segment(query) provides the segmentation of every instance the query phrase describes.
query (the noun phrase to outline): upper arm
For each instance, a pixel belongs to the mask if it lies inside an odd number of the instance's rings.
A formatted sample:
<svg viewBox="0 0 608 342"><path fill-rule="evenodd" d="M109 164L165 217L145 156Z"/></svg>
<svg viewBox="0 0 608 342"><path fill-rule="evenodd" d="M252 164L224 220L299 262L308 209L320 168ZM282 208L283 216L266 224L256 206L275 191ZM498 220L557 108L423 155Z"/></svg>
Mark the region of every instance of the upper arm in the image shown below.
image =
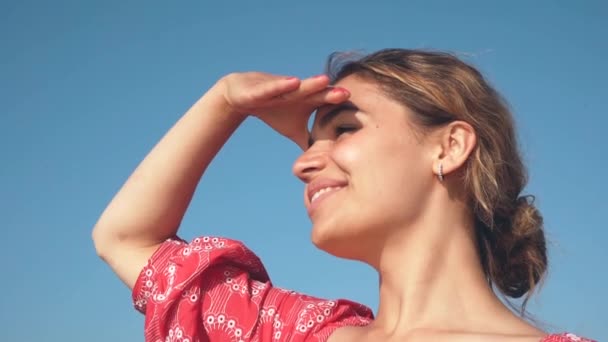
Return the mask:
<svg viewBox="0 0 608 342"><path fill-rule="evenodd" d="M180 239L170 239L162 243L140 272L133 289L133 303L136 309L146 315L146 340L163 340L177 331L190 341L200 339L214 341L222 341L248 336L253 333L256 325L260 305L271 286L267 273L255 255L238 241L214 237L200 237L188 243Z"/></svg>
<svg viewBox="0 0 608 342"><path fill-rule="evenodd" d="M325 340L336 329L345 325L363 325L369 322L370 310L348 301L327 301L279 289L273 287L266 271L257 256L238 241L214 237L200 237L188 243L178 238L169 239L156 248L115 248L107 261L115 271L133 290L133 302L136 309L146 315L146 340L163 340L177 331L192 340L204 337L211 341L223 341L242 337L246 340L265 339L269 337L284 341Z"/></svg>

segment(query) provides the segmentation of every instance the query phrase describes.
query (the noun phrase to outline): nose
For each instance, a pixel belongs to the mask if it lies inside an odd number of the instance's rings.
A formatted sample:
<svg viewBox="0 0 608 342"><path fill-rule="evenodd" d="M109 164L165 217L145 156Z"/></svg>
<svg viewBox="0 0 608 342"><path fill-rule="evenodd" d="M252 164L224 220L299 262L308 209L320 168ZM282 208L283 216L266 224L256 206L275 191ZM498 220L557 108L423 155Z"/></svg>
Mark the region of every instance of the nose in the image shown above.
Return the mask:
<svg viewBox="0 0 608 342"><path fill-rule="evenodd" d="M327 157L328 159L327 151L320 149L315 149L314 146L304 152L294 163L292 171L293 171L294 175L304 182L304 183L308 183L314 175L325 168L327 164Z"/></svg>

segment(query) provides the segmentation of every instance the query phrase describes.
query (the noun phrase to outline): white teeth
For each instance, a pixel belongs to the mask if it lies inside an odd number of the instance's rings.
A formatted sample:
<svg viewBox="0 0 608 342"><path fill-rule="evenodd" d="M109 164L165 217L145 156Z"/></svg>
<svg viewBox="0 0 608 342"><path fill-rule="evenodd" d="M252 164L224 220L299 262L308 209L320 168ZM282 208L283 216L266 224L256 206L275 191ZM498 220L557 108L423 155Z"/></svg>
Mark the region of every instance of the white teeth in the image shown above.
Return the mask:
<svg viewBox="0 0 608 342"><path fill-rule="evenodd" d="M319 196L326 192L334 190L341 188L342 187L328 187L321 189L314 193L312 197L311 198L311 203L315 201Z"/></svg>

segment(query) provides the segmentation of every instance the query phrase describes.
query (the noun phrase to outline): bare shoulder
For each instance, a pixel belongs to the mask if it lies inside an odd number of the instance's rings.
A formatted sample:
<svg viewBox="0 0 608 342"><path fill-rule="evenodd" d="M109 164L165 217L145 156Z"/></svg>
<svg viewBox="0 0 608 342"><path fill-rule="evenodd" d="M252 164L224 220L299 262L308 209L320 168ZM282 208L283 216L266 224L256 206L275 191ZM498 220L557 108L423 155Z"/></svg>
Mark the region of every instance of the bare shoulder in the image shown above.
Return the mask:
<svg viewBox="0 0 608 342"><path fill-rule="evenodd" d="M542 342L545 334L519 335L488 334L466 333L455 333L453 334L444 334L432 336L428 336L428 338L411 340L412 342L417 341L427 341L450 342L522 342Z"/></svg>
<svg viewBox="0 0 608 342"><path fill-rule="evenodd" d="M371 332L365 327L343 327L336 330L329 338L327 342L359 342L376 341L380 340L384 341L405 342L424 342L428 341L441 342L539 342L552 342L552 340L545 340L546 334L542 333L526 335L512 335L490 334L462 333L447 333L419 332L405 336L380 336L376 333ZM563 340L555 340L561 342Z"/></svg>
<svg viewBox="0 0 608 342"><path fill-rule="evenodd" d="M369 338L367 331L369 330L364 327L350 326L347 326L336 329L330 336L326 342L354 342L361 341L359 342L368 341L373 340Z"/></svg>

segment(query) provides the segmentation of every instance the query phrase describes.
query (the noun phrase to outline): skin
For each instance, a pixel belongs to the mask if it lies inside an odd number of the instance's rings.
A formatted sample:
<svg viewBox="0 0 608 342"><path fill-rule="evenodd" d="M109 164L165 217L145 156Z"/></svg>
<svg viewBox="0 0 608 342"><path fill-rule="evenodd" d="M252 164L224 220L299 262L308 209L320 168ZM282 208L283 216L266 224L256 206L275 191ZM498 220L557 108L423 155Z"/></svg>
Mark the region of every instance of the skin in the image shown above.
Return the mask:
<svg viewBox="0 0 608 342"><path fill-rule="evenodd" d="M316 246L336 256L366 262L378 271L380 280L380 303L376 320L366 328L340 328L330 338L330 342L351 341L399 341L422 340L445 341L537 341L545 334L513 314L500 302L487 284L479 261L472 229L473 218L458 180L461 169L475 145L475 134L471 126L463 122L455 122L422 135L416 132L408 109L386 97L374 84L352 75L331 86L326 75L301 79L258 73L229 74L219 81L173 126L136 169L110 203L93 228L93 238L97 252L128 287L132 288L142 267L162 242L175 235L200 179L216 154L247 116L255 116L305 150L294 164L293 171L306 185L304 202L313 223L312 239ZM311 203L311 190L322 184L338 185ZM310 147L306 125L310 114L317 108ZM446 179L440 183L436 177L441 163ZM343 104L350 106L345 110L335 111Z"/></svg>
<svg viewBox="0 0 608 342"><path fill-rule="evenodd" d="M487 283L480 263L473 231L473 217L459 178L462 168L475 145L475 132L469 124L459 121L423 134L417 131L411 120L413 114L407 108L385 96L376 85L355 76L350 76L335 84L350 90L349 106L335 115L338 106L325 106L318 111L312 133L314 143L294 164L294 173L309 186L325 179L338 180L341 188L326 193L311 205L309 196L304 197L313 225L312 240L320 248L336 256L363 261L375 268L380 276L380 303L376 320L365 328L345 328L336 332L329 341L401 341L408 340L457 341L464 340L539 341L545 334L515 315L501 303ZM439 164L443 165L444 181L438 181ZM323 118L333 111L332 120Z"/></svg>
<svg viewBox="0 0 608 342"><path fill-rule="evenodd" d="M253 72L227 75L220 80L183 115L148 154L113 198L96 223L92 233L93 241L98 254L128 287L132 288L141 270L149 258L163 241L175 235L196 188L208 165L231 135L249 115L257 116L280 133L305 148L308 135L306 127L307 119L312 111L323 104L340 103L348 98L348 91L328 87L329 79L325 76L302 79Z"/></svg>

